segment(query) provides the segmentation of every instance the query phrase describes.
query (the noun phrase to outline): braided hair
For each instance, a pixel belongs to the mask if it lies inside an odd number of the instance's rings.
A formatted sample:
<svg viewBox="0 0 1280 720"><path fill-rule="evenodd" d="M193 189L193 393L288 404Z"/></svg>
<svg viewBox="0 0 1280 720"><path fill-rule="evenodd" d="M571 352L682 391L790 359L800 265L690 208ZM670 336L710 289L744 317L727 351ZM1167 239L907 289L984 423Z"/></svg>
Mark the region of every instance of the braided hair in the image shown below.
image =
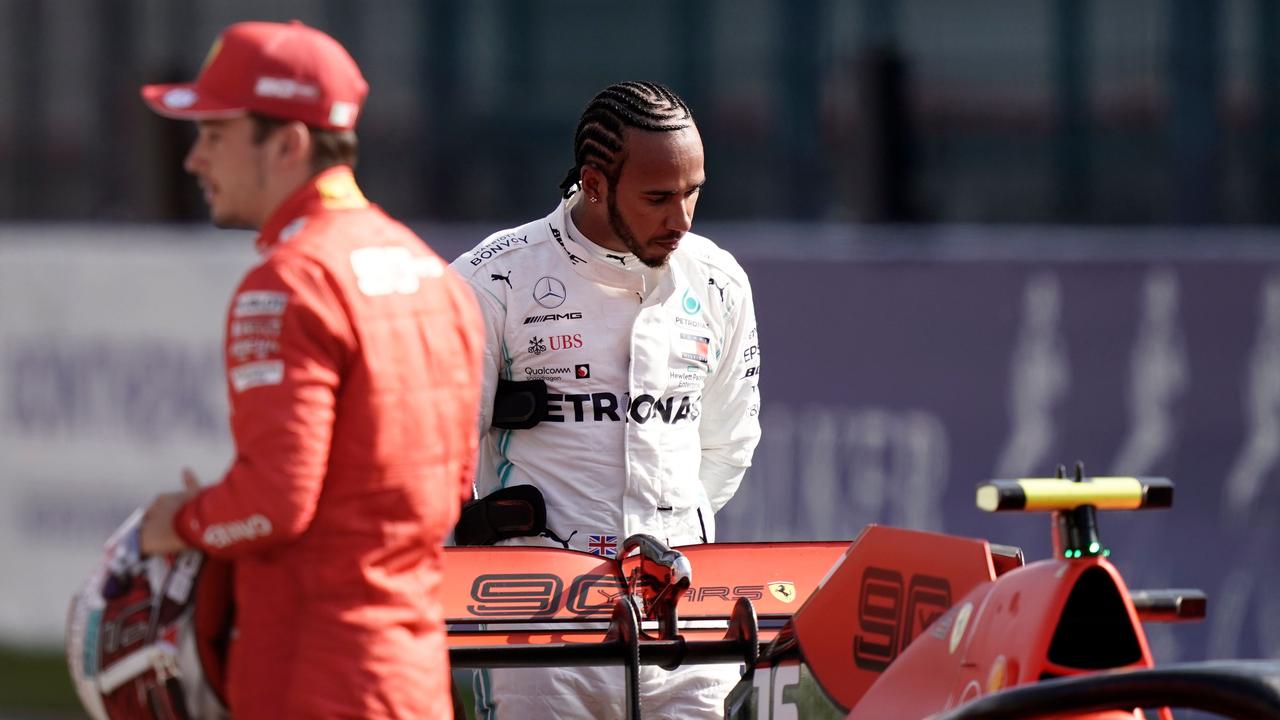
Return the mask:
<svg viewBox="0 0 1280 720"><path fill-rule="evenodd" d="M583 112L574 135L574 164L559 187L566 198L570 196L573 186L579 182L583 166L592 165L602 170L611 181L616 181L618 169L614 164L623 148L623 133L626 128L662 132L684 129L694 124L690 111L682 99L666 86L652 82L627 81L609 86L594 97Z"/></svg>

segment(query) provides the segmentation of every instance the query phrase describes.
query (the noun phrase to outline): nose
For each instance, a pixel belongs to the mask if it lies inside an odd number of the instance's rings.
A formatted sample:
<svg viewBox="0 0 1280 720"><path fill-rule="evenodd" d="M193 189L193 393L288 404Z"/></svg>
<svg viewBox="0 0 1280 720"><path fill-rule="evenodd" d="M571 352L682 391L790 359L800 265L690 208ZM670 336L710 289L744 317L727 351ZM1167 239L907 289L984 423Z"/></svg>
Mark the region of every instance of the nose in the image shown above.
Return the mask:
<svg viewBox="0 0 1280 720"><path fill-rule="evenodd" d="M203 155L201 149L201 141L198 137L192 144L184 159L183 166L185 171L191 174L197 174L199 170L203 165Z"/></svg>
<svg viewBox="0 0 1280 720"><path fill-rule="evenodd" d="M668 229L682 233L690 231L694 208L694 202L692 198L683 198L674 203L673 211L669 215L667 223Z"/></svg>

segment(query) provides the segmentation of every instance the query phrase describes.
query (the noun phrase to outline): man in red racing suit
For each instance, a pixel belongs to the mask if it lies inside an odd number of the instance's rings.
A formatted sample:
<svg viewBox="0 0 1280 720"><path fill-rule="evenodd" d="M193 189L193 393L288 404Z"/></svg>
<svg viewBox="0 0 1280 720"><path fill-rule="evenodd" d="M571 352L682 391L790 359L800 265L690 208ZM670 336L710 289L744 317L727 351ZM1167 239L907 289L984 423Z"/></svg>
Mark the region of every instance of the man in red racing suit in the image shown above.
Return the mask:
<svg viewBox="0 0 1280 720"><path fill-rule="evenodd" d="M203 186L216 225L260 228L257 245L264 258L243 280L228 309L225 350L235 460L219 484L160 496L150 506L142 533L143 552L168 552L188 546L233 563L236 613L227 671L229 708L235 718L437 718L450 714L447 652L439 594L442 543L470 491L483 345L480 317L469 288L416 235L367 202L354 181L349 162L324 163L325 146L350 134L366 88L356 66L336 40L301 24L241 23L227 28L195 84L143 88L146 100L160 114L198 120L199 135L185 163Z"/></svg>

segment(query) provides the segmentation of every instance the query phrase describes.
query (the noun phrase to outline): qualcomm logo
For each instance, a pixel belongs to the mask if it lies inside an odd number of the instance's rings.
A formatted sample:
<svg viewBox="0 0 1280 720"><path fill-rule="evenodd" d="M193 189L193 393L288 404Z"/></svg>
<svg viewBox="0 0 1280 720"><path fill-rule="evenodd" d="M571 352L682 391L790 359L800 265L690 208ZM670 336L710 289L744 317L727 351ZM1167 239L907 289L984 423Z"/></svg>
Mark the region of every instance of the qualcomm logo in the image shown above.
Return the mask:
<svg viewBox="0 0 1280 720"><path fill-rule="evenodd" d="M566 298L566 289L563 283L555 278L544 276L536 282L533 291L533 297L538 304L545 308L553 309L562 305Z"/></svg>
<svg viewBox="0 0 1280 720"><path fill-rule="evenodd" d="M692 293L690 289L686 289L681 302L684 312L688 315L695 315L699 313L701 309L701 303L697 297Z"/></svg>

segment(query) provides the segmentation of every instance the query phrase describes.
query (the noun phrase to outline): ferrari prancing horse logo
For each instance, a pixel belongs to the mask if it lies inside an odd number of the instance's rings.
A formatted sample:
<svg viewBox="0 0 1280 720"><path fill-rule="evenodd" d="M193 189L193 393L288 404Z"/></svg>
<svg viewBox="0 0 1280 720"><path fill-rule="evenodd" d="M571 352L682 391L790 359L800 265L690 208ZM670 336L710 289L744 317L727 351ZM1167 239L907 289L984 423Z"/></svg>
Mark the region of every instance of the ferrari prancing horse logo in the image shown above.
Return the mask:
<svg viewBox="0 0 1280 720"><path fill-rule="evenodd" d="M794 583L787 581L770 581L768 584L769 591L778 600L785 603L792 603L796 598L796 593Z"/></svg>

